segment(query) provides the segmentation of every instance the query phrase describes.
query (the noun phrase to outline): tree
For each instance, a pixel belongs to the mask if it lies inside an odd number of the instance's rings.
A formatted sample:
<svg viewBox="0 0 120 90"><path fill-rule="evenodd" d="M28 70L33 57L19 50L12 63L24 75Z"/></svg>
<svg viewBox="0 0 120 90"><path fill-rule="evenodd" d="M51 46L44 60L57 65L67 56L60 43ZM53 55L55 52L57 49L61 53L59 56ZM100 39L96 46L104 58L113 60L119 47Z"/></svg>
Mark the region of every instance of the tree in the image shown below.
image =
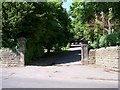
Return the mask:
<svg viewBox="0 0 120 90"><path fill-rule="evenodd" d="M5 47L13 48L14 47L17 45L17 37L18 39L17 35L21 32L24 30L20 28L24 27L21 25L22 23L23 18L27 15L31 13L32 8L32 4L30 3L25 3L27 2L23 3L21 3L15 2L17 3L13 2L15 3L9 2L3 2L2 5L2 16L3 14L2 21L2 34L3 32L2 39L3 39L2 42L2 46Z"/></svg>
<svg viewBox="0 0 120 90"><path fill-rule="evenodd" d="M2 19L2 3L0 3L0 29L1 31Z"/></svg>
<svg viewBox="0 0 120 90"><path fill-rule="evenodd" d="M69 29L70 27L70 19L68 15L66 10L62 8L62 2L26 2L22 3L18 2L5 2L2 4L3 8L3 30L3 36L2 34L3 42L3 47L15 48L18 44L17 42L17 38L22 37L26 37L27 40L26 45L26 50L25 55L26 61L31 61L31 60L39 57L44 53L44 49L47 49L48 52L50 52L50 49L54 48L57 49L62 49L60 48L66 46L70 39L71 34Z"/></svg>
<svg viewBox="0 0 120 90"><path fill-rule="evenodd" d="M90 42L94 42L100 35L111 33L114 30L119 31L118 27L117 30L115 27L119 25L120 16L119 18L120 13L118 11L120 4L120 3L116 2L101 2L103 3L99 2L76 2L76 0L74 0L71 7L69 12L72 17L72 22L73 30L75 37L80 38L84 36L86 36ZM82 27L88 27L86 28L82 29L84 28Z"/></svg>

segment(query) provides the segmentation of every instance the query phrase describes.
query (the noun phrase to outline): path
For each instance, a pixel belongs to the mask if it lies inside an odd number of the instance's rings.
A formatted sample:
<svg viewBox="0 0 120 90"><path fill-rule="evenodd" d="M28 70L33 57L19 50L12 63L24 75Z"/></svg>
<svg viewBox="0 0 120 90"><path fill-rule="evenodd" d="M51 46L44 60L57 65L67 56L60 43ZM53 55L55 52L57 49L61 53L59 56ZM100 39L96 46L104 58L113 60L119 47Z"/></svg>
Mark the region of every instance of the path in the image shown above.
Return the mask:
<svg viewBox="0 0 120 90"><path fill-rule="evenodd" d="M69 63L76 62L80 61L81 57L80 54L81 47L74 47L67 50L69 51L63 54L63 55L56 58L53 62L56 64L64 64Z"/></svg>
<svg viewBox="0 0 120 90"><path fill-rule="evenodd" d="M75 46L75 45L69 49L65 52L58 54L52 57L47 57L41 58L34 62L33 61L33 65L37 66L36 65L38 66L45 65L47 65L61 64L63 64L75 62L79 62L80 60L80 53L81 47L77 46L79 45Z"/></svg>

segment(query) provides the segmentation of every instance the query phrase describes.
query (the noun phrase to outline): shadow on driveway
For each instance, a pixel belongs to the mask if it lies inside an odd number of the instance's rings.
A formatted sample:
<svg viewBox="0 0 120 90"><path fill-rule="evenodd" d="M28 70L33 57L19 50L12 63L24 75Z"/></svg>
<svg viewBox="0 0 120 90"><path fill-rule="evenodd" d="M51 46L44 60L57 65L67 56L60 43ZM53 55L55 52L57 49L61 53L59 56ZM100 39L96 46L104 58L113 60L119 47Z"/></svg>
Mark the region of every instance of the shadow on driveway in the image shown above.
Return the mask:
<svg viewBox="0 0 120 90"><path fill-rule="evenodd" d="M76 62L81 60L81 54L80 56L81 51L80 47L76 46L78 47L75 46L73 47L72 47L66 51L64 52L59 53L53 56L45 57L39 59L33 62L31 65L36 66L49 66L59 64L63 64L67 63Z"/></svg>

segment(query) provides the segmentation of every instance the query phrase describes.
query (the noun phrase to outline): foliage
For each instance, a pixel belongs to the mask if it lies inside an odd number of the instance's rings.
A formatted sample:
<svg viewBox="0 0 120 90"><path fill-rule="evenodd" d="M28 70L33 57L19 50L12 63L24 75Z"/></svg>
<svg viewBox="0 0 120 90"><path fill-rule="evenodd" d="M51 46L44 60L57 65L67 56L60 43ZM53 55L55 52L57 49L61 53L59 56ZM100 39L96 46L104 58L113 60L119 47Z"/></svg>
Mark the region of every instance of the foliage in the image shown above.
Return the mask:
<svg viewBox="0 0 120 90"><path fill-rule="evenodd" d="M14 47L17 45L17 34L23 31L21 30L23 29L20 29L22 22L23 18L28 14L31 13L32 5L33 4L27 3L19 3L15 2L17 3L8 2L4 2L3 4L2 2L2 16L3 14L2 23L2 34L3 32L2 37L2 46L5 47L13 48Z"/></svg>
<svg viewBox="0 0 120 90"><path fill-rule="evenodd" d="M87 37L87 38L92 44L95 40L96 43L97 38L101 35L106 34L106 32L108 33L112 33L112 30L119 32L120 26L119 28L120 23L119 22L120 18L120 14L118 10L119 10L120 4L120 2L101 2L103 3L99 2L77 2L77 0L74 0L70 8L69 14L72 16L72 20L71 24L73 29L72 30L73 34L74 32L74 39L79 39L83 37ZM82 27L86 27L86 26L88 27L83 29ZM110 26L113 25L112 27Z"/></svg>
<svg viewBox="0 0 120 90"><path fill-rule="evenodd" d="M113 33L102 36L101 37L99 41L99 47L103 47L112 46L120 45L120 33L118 32L113 32Z"/></svg>
<svg viewBox="0 0 120 90"><path fill-rule="evenodd" d="M108 46L113 46L120 45L120 33L116 32L114 32L112 33L107 35L107 38Z"/></svg>
<svg viewBox="0 0 120 90"><path fill-rule="evenodd" d="M15 48L18 44L17 39L20 37L25 37L27 40L26 44L26 48L25 55L26 63L31 62L33 59L38 58L43 54L45 48L46 50L47 48L48 52L53 48L57 49L61 49L63 47L67 46L68 42L70 41L71 35L69 28L70 28L70 19L68 15L66 10L62 8L62 2L3 2L2 5L2 11L3 16L2 20L3 26L3 32L2 39L3 39L2 43L2 47L4 47Z"/></svg>
<svg viewBox="0 0 120 90"><path fill-rule="evenodd" d="M107 37L108 36L105 35L101 36L101 37L99 41L99 46L102 47L107 47Z"/></svg>
<svg viewBox="0 0 120 90"><path fill-rule="evenodd" d="M0 49L2 45L2 3L0 1Z"/></svg>
<svg viewBox="0 0 120 90"><path fill-rule="evenodd" d="M27 39L26 45L25 58L26 62L24 63L29 64L31 63L33 59L37 59L41 56L42 56L44 52L43 47L41 47L41 45L37 42L35 40L29 39L28 41Z"/></svg>
<svg viewBox="0 0 120 90"><path fill-rule="evenodd" d="M89 45L89 49L93 49L98 48L100 47L99 43L100 45L100 41L99 41L101 37L100 35L96 38L97 39L92 42L89 41L88 43Z"/></svg>

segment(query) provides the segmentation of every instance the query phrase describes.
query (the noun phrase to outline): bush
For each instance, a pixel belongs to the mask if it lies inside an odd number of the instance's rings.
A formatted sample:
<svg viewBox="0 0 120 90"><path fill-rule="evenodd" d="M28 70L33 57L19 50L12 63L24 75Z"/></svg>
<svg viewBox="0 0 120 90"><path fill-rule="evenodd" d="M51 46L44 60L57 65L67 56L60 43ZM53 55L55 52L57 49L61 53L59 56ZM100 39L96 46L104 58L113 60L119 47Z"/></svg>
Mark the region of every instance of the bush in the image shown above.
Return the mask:
<svg viewBox="0 0 120 90"><path fill-rule="evenodd" d="M107 41L107 46L116 46L117 44L118 33L114 32L115 33L108 34L106 39Z"/></svg>
<svg viewBox="0 0 120 90"><path fill-rule="evenodd" d="M93 42L93 43L89 41L89 49L93 49L101 47L115 46L119 45L117 46L120 46L120 32L113 32L113 33L101 36L97 37L96 41Z"/></svg>
<svg viewBox="0 0 120 90"><path fill-rule="evenodd" d="M32 41L31 40L27 40L26 44L25 55L25 64L30 64L32 61L32 57L34 56L34 52L33 54L35 46L34 45Z"/></svg>
<svg viewBox="0 0 120 90"><path fill-rule="evenodd" d="M99 47L99 43L96 41L94 41L93 44L90 45L94 48L98 48Z"/></svg>
<svg viewBox="0 0 120 90"><path fill-rule="evenodd" d="M103 47L112 46L120 45L120 32L113 32L113 33L102 36L101 37L99 41L99 47Z"/></svg>
<svg viewBox="0 0 120 90"><path fill-rule="evenodd" d="M105 35L104 35L100 37L99 42L99 47L106 47L107 45L107 41L106 40L107 36Z"/></svg>
<svg viewBox="0 0 120 90"><path fill-rule="evenodd" d="M117 45L120 46L120 32L118 32L117 35Z"/></svg>
<svg viewBox="0 0 120 90"><path fill-rule="evenodd" d="M35 42L35 40L29 39L26 43L25 57L25 62L26 64L30 64L33 62L31 61L42 56L44 52L44 48L43 50L42 45L39 44L41 43Z"/></svg>

